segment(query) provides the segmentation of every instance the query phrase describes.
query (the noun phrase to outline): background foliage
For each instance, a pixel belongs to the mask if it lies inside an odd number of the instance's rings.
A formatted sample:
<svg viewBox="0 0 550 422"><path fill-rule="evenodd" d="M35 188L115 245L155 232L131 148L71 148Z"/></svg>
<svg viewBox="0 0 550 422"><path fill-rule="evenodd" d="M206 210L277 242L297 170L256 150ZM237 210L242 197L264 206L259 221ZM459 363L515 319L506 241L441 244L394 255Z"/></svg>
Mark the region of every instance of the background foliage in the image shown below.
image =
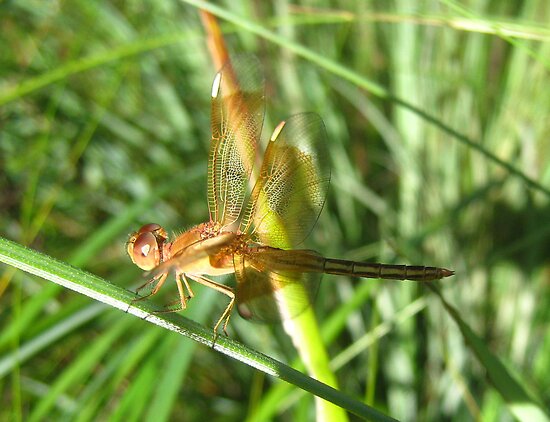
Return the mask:
<svg viewBox="0 0 550 422"><path fill-rule="evenodd" d="M550 8L546 1L469 1L461 6L449 1L339 2L225 2L221 5L239 18L237 24L221 22L232 52L255 52L266 70L268 101L264 138L281 118L309 109L322 115L328 131L333 173L330 196L308 245L332 257L453 267L458 275L439 284L444 297L543 408L550 407L550 354L548 257L550 162L549 30ZM209 135L210 85L214 74L196 7L179 1L25 1L0 2L0 235L39 250L131 289L143 281L124 253L127 235L141 224L154 221L177 232L207 219L205 172ZM314 410L312 397L300 401L301 393L195 343L2 264L0 286L0 419L111 419L257 420L259 414L290 420L311 420ZM415 283L383 283L326 276L315 306L342 391L402 420L464 419L507 420L519 415L506 393L507 381L486 379L488 365L478 357L437 296ZM253 325L234 316L230 328L231 337L284 362L294 363L297 355L281 327ZM226 305L224 296L201 290L185 315L210 327ZM251 21L288 40L279 45L244 27ZM303 60L290 52L298 44L324 60ZM361 78L362 84L334 69L333 63ZM426 117L401 106L401 100L424 111ZM167 286L162 301L175 296L175 286ZM440 129L444 124L462 136Z"/></svg>

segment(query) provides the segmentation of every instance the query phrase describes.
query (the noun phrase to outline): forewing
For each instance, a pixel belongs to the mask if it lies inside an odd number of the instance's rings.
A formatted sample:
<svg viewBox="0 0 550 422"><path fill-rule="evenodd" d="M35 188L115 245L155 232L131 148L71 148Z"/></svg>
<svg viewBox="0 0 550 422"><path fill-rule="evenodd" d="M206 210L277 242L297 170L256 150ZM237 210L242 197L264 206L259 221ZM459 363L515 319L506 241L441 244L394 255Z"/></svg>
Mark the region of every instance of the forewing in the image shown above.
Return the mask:
<svg viewBox="0 0 550 422"><path fill-rule="evenodd" d="M152 270L150 274L154 277L171 272L181 273L200 274L204 273L204 263L206 259L209 263L211 258L215 256L221 251L235 241L236 234L232 232L226 232L217 236L198 241L181 250L169 259Z"/></svg>
<svg viewBox="0 0 550 422"><path fill-rule="evenodd" d="M316 222L324 204L330 181L330 167L326 141L326 131L322 120L316 113L302 113L288 118L279 133L275 130L266 150L261 168L240 227L242 232L251 234L253 241L280 248L294 247L302 242L308 235Z"/></svg>
<svg viewBox="0 0 550 422"><path fill-rule="evenodd" d="M242 55L225 64L214 79L212 90L211 115L212 135L208 167L208 201L211 220L226 226L236 221L241 212L255 158L262 127L265 107L264 88L265 83L258 60L254 56Z"/></svg>

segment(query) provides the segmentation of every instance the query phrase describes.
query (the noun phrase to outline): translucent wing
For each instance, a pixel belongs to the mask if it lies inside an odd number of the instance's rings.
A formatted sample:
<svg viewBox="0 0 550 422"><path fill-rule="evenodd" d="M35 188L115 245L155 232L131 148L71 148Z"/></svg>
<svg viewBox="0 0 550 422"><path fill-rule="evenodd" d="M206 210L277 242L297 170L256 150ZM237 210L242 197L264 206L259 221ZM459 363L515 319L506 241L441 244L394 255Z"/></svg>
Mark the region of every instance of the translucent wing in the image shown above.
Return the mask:
<svg viewBox="0 0 550 422"><path fill-rule="evenodd" d="M253 56L243 55L228 63L216 74L212 89L211 113L212 135L208 167L208 201L211 220L226 226L236 221L241 212L256 154L257 143L260 136L264 113L264 80L257 59Z"/></svg>
<svg viewBox="0 0 550 422"><path fill-rule="evenodd" d="M324 204L330 180L330 168L326 142L326 133L322 119L316 113L302 113L291 117L277 127L266 149L259 176L254 187L240 227L242 232L249 233L255 242L281 248L295 247L305 239L315 224Z"/></svg>
<svg viewBox="0 0 550 422"><path fill-rule="evenodd" d="M198 240L179 250L173 257L154 268L150 273L153 278L173 271L177 273L204 274L205 270L211 262L211 258L235 241L236 234L231 232L225 232L220 235L202 240Z"/></svg>
<svg viewBox="0 0 550 422"><path fill-rule="evenodd" d="M298 272L287 269L277 269L273 262L279 253L290 253L295 252L269 248L260 252L234 256L235 273L237 282L236 297L239 314L246 319L251 319L262 322L277 322L295 317L305 310L312 302L316 295L322 274L311 272Z"/></svg>

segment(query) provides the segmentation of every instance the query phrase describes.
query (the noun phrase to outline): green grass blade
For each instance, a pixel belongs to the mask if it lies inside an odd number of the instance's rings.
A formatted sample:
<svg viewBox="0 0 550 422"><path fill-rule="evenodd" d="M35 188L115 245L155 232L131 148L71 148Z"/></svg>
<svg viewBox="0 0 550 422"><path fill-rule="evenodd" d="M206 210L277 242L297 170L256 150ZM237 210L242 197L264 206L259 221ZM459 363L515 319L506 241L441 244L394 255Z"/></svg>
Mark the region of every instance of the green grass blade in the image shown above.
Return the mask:
<svg viewBox="0 0 550 422"><path fill-rule="evenodd" d="M487 375L497 390L501 395L507 404L510 410L518 420L525 421L550 421L550 415L543 407L539 399L534 399L521 382L512 375L496 355L492 353L485 343L461 317L459 311L448 302L437 287L429 285L431 289L440 299L449 314L458 326L467 343L474 353L479 361L487 371Z"/></svg>
<svg viewBox="0 0 550 422"><path fill-rule="evenodd" d="M180 32L182 33L168 34L143 40L143 39L110 50L105 53L78 59L67 63L41 75L33 78L26 79L18 85L12 88L5 90L0 96L0 106L7 104L57 82L65 80L72 75L127 58L132 57L153 50L173 44L184 41L190 37L195 36L194 32Z"/></svg>

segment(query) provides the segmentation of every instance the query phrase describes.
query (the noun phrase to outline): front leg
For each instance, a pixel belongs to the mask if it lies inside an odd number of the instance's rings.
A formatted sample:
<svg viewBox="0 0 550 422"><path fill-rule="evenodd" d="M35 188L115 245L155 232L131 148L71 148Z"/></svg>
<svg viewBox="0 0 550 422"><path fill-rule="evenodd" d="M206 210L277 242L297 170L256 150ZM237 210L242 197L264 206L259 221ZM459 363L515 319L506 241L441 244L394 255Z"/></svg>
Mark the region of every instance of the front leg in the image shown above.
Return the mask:
<svg viewBox="0 0 550 422"><path fill-rule="evenodd" d="M157 282L154 288L148 294L139 297L133 300L133 302L140 301L145 299L158 293L159 290L163 285L167 278L168 273L163 273L156 276L149 280L145 283L136 289L135 293L139 295L139 292L151 284Z"/></svg>

